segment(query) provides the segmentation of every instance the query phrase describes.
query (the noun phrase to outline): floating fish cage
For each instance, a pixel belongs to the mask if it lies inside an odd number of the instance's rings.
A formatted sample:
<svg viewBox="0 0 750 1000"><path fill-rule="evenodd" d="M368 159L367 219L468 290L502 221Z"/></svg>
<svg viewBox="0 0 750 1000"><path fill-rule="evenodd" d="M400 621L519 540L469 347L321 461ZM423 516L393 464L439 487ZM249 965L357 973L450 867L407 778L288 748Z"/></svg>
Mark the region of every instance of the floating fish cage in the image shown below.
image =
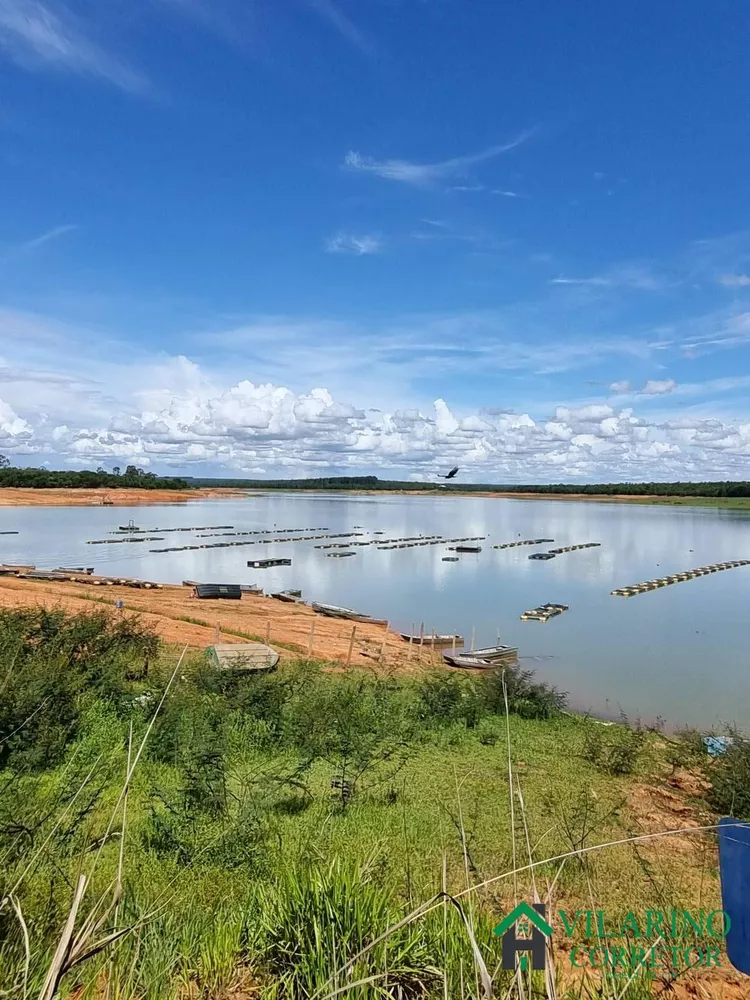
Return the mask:
<svg viewBox="0 0 750 1000"><path fill-rule="evenodd" d="M546 604L525 612L520 617L520 621L533 621L531 620L546 622L551 618L558 616L568 610L570 606L559 604Z"/></svg>
<svg viewBox="0 0 750 1000"><path fill-rule="evenodd" d="M750 565L750 559L741 559L700 567L686 572L675 574L661 578L632 585L628 587L618 588L612 591L610 595L629 597L641 593L704 576L720 571Z"/></svg>

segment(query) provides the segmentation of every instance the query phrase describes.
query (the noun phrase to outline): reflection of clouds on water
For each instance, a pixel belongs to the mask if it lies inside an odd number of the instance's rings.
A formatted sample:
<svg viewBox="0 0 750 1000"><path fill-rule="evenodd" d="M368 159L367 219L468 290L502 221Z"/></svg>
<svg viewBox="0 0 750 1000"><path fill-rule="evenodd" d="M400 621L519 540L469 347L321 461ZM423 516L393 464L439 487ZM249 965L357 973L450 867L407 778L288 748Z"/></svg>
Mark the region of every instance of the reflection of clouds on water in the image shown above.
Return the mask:
<svg viewBox="0 0 750 1000"><path fill-rule="evenodd" d="M750 569L738 569L665 588L628 600L609 596L610 589L718 561L750 556L750 517L735 512L604 503L403 496L369 497L287 494L268 494L180 507L160 506L138 511L114 508L0 508L0 530L18 530L20 535L0 537L0 562L35 562L41 569L64 565L94 565L98 573L120 573L165 582L259 583L268 591L298 587L307 599L348 606L391 621L402 632L423 621L426 629L470 635L475 627L477 645L494 643L498 629L503 641L519 646L524 663L587 706L604 712L607 700L647 719L659 713L671 721L712 724L715 718L750 723L750 708L736 694L744 689L746 666L745 609L750 598ZM442 563L447 544L385 551L359 546L353 559L330 559L311 541L150 554L147 545L86 546L85 540L102 537L132 516L143 528L232 523L238 531L308 527L340 533L362 524L363 539L380 541L410 535L483 536L480 554L460 554L458 563ZM549 601L570 604L570 611L546 624L519 621L521 612ZM602 548L564 553L545 563L527 559L531 552L591 541L602 542ZM251 557L292 557L292 566L256 571L246 565ZM495 550L492 545L539 537L555 539L551 544Z"/></svg>

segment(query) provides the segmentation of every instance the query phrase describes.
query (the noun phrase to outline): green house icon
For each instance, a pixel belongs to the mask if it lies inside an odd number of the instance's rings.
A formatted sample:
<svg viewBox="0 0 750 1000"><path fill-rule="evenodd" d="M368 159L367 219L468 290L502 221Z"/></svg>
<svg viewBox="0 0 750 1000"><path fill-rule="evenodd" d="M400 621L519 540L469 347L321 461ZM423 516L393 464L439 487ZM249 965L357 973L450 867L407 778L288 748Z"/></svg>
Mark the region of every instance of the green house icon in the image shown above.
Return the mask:
<svg viewBox="0 0 750 1000"><path fill-rule="evenodd" d="M552 926L534 909L527 902L522 901L494 928L493 933L497 936L501 936L513 926L520 919L525 918L542 933L546 936L550 936L553 932Z"/></svg>

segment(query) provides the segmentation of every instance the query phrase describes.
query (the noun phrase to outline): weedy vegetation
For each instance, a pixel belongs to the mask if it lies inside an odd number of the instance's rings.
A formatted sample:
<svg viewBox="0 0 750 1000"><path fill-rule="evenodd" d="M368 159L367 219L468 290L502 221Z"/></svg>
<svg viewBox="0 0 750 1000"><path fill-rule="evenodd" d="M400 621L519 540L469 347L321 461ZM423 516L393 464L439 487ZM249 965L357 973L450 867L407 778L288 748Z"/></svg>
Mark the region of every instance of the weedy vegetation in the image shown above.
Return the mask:
<svg viewBox="0 0 750 1000"><path fill-rule="evenodd" d="M217 671L200 654L164 649L138 618L99 609L79 616L41 609L0 611L0 998L97 1000L362 998L615 997L626 1000L652 995L649 979L614 983L601 974L569 984L559 973L565 956L543 972L503 972L493 927L518 899L542 899L571 908L605 904L612 911L662 903L672 875L665 869L643 878L645 838L626 807L630 787L649 776L658 755L651 734L620 725L607 729L563 711L565 697L517 666L476 677L442 671L413 678L368 671L330 672L315 661L298 660L266 675ZM750 765L739 750L714 771L715 801L748 811ZM712 871L701 875L702 906L715 890Z"/></svg>

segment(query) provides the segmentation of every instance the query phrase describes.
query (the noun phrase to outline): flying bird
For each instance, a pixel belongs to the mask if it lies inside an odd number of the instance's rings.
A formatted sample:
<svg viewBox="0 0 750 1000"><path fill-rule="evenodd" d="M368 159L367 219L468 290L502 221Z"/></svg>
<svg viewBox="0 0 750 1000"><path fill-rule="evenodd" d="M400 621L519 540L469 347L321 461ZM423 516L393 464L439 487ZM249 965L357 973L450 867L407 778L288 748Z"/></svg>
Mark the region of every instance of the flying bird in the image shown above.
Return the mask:
<svg viewBox="0 0 750 1000"><path fill-rule="evenodd" d="M439 478L443 478L447 480L454 478L459 471L459 467L454 467L445 475L441 474L437 474Z"/></svg>

